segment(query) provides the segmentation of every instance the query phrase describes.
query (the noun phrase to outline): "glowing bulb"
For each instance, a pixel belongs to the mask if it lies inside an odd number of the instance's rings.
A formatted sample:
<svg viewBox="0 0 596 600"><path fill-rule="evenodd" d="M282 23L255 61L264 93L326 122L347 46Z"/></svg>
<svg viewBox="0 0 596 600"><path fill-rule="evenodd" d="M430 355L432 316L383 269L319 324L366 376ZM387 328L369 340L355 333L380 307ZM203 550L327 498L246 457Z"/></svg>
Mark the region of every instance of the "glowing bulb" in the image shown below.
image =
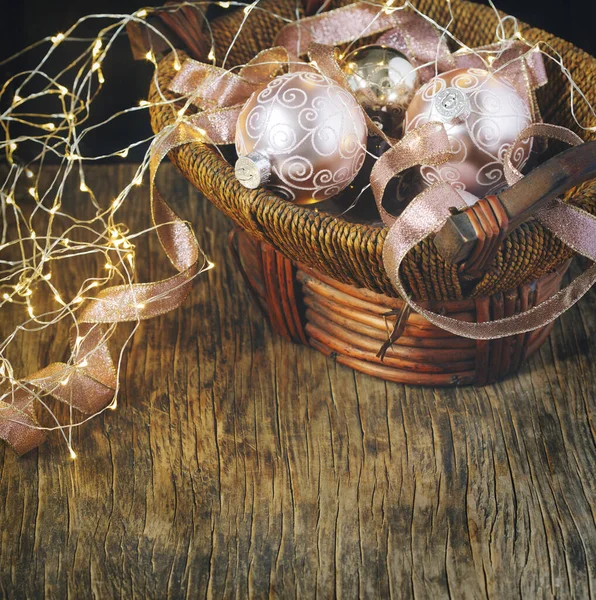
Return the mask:
<svg viewBox="0 0 596 600"><path fill-rule="evenodd" d="M15 142L11 142L9 145L10 150L13 152L17 149L17 144Z"/></svg>
<svg viewBox="0 0 596 600"><path fill-rule="evenodd" d="M35 188L33 187L32 187L28 189L28 193L34 198L37 198L37 192Z"/></svg>
<svg viewBox="0 0 596 600"><path fill-rule="evenodd" d="M69 446L69 451L71 459L74 460L77 458L77 455L74 450L70 447Z"/></svg>
<svg viewBox="0 0 596 600"><path fill-rule="evenodd" d="M89 289L94 288L99 286L99 283L96 281L94 281L90 283L88 287Z"/></svg>
<svg viewBox="0 0 596 600"><path fill-rule="evenodd" d="M183 108L177 111L178 118L179 117L185 116L184 115L185 113L185 109Z"/></svg>
<svg viewBox="0 0 596 600"><path fill-rule="evenodd" d="M105 82L105 78L101 69L99 70L98 71L98 81L100 84L104 84Z"/></svg>
<svg viewBox="0 0 596 600"><path fill-rule="evenodd" d="M17 94L15 94L13 98L12 104L14 105L22 101L22 97L21 97Z"/></svg>
<svg viewBox="0 0 596 600"><path fill-rule="evenodd" d="M100 52L102 47L102 43L101 39L97 38L95 42L92 52L92 55L94 58L97 57Z"/></svg>
<svg viewBox="0 0 596 600"><path fill-rule="evenodd" d="M130 149L126 148L121 151L116 153L119 156L123 158L125 158L128 156L129 150Z"/></svg>
<svg viewBox="0 0 596 600"><path fill-rule="evenodd" d="M49 122L42 125L42 128L48 131L55 131L56 129L56 127L54 123Z"/></svg>
<svg viewBox="0 0 596 600"><path fill-rule="evenodd" d="M26 177L30 179L33 178L34 174L30 169L27 169L25 172Z"/></svg>
<svg viewBox="0 0 596 600"><path fill-rule="evenodd" d="M212 47L208 55L208 59L212 61L215 60L215 52L213 47Z"/></svg>
<svg viewBox="0 0 596 600"><path fill-rule="evenodd" d="M6 301L11 301L11 299L9 295L7 294L9 293L4 293L3 295L3 299Z"/></svg>
<svg viewBox="0 0 596 600"><path fill-rule="evenodd" d="M100 67L100 63L96 62L95 61L92 65L91 70L93 72L97 71Z"/></svg>
<svg viewBox="0 0 596 600"><path fill-rule="evenodd" d="M51 37L51 40L54 45L56 45L63 41L65 37L63 33L59 33Z"/></svg>
<svg viewBox="0 0 596 600"><path fill-rule="evenodd" d="M145 57L147 60L155 64L155 56L151 50L150 50L146 53Z"/></svg>
<svg viewBox="0 0 596 600"><path fill-rule="evenodd" d="M83 180L80 184L80 191L83 192L89 192L90 190L84 181Z"/></svg>
<svg viewBox="0 0 596 600"><path fill-rule="evenodd" d="M230 2L226 1L221 1L220 3L219 1L219 6L223 8L229 8L230 6Z"/></svg>
<svg viewBox="0 0 596 600"><path fill-rule="evenodd" d="M85 359L77 365L82 368L83 368L88 366L88 362L87 359Z"/></svg>
<svg viewBox="0 0 596 600"><path fill-rule="evenodd" d="M108 270L109 270L113 269L113 265L111 263L107 263L103 266Z"/></svg>
<svg viewBox="0 0 596 600"><path fill-rule="evenodd" d="M61 206L61 204L57 204L51 208L49 212L53 215L57 213Z"/></svg>
<svg viewBox="0 0 596 600"><path fill-rule="evenodd" d="M78 296L74 298L72 302L76 304L83 302L83 298L79 296Z"/></svg>
<svg viewBox="0 0 596 600"><path fill-rule="evenodd" d="M134 308L141 309L145 308L145 304L141 303L137 303Z"/></svg>
<svg viewBox="0 0 596 600"><path fill-rule="evenodd" d="M137 10L136 16L139 18L145 18L147 15L148 14L146 9L142 9L138 11Z"/></svg>
<svg viewBox="0 0 596 600"><path fill-rule="evenodd" d="M58 90L59 88L60 95L64 96L65 95L68 93L68 88L62 85L58 85Z"/></svg>
<svg viewBox="0 0 596 600"><path fill-rule="evenodd" d="M32 239L36 239L36 235L35 231L31 231L30 238Z"/></svg>
<svg viewBox="0 0 596 600"><path fill-rule="evenodd" d="M143 185L142 184L142 175L137 175L133 180L133 184L137 186Z"/></svg>
<svg viewBox="0 0 596 600"><path fill-rule="evenodd" d="M28 306L28 312L30 316L31 319L35 318L33 308L32 306Z"/></svg>
<svg viewBox="0 0 596 600"><path fill-rule="evenodd" d="M173 66L176 71L180 71L181 69L181 65L177 57L176 58Z"/></svg>
<svg viewBox="0 0 596 600"><path fill-rule="evenodd" d="M41 277L48 282L51 278L51 272L49 272Z"/></svg>
<svg viewBox="0 0 596 600"><path fill-rule="evenodd" d="M62 299L59 294L56 293L54 297L57 302L63 305L64 305L64 301Z"/></svg>
<svg viewBox="0 0 596 600"><path fill-rule="evenodd" d="M150 103L146 100L142 100L140 101L139 102L139 107L145 107L149 105Z"/></svg>
<svg viewBox="0 0 596 600"><path fill-rule="evenodd" d="M11 192L6 198L6 204L10 205L13 204L14 204L14 199Z"/></svg>

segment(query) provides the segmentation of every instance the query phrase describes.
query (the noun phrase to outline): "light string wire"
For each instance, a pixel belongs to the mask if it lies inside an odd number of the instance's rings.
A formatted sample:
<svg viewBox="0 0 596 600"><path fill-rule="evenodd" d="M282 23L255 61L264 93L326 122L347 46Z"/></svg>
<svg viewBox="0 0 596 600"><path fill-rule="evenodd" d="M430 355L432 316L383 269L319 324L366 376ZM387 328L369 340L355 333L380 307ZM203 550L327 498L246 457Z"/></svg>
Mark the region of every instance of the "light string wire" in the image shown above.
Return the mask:
<svg viewBox="0 0 596 600"><path fill-rule="evenodd" d="M135 279L135 239L154 231L155 226L133 234L118 219L118 212L136 186L140 185L149 166L150 148L146 153L134 176L107 206L105 200L96 196L86 183L84 165L105 158L126 157L131 149L150 143L154 135L109 153L96 156L81 156L80 141L111 121L136 111L174 104L156 85L160 99L156 102L141 100L138 105L116 112L100 123L85 127L93 103L105 81L102 66L113 44L130 22L140 23L165 42L171 50L176 71L181 68L177 51L163 34L146 20L152 9L139 9L131 15L99 14L82 17L65 32L39 41L0 62L0 67L45 44L50 47L35 69L13 76L0 87L0 100L5 98L14 82L20 81L8 107L0 116L4 139L0 141L0 151L6 155L8 168L0 189L0 312L10 305L25 310L25 317L10 333L0 333L0 390L8 386L9 390L0 394L0 401L9 406L15 390L24 387L8 357L8 350L20 333L36 332L65 322L76 328L75 347L66 363L68 373L85 363L85 356L75 364L76 349L86 338L80 334L76 315L86 300L96 298L93 291L118 283L132 286ZM539 52L558 65L570 84L570 112L578 127L586 131L596 131L596 126L585 126L576 118L575 104L578 97L587 104L590 112L596 119L596 112L584 93L575 82L560 53L544 40L529 44L522 36L516 18L507 15L502 17L489 1L497 16L496 39L504 45L511 40L524 40L529 50L514 60L523 60L529 52ZM188 6L198 10L203 19L210 46L208 60L216 65L215 40L204 9L213 3L223 8L241 7L245 14L221 63L223 67L252 12L262 11L286 24L299 21L299 10L296 4L295 21L264 8L256 0L250 3L231 1L180 2L166 7L169 12ZM100 273L85 279L74 296L66 300L52 281L52 266L58 269L61 262L90 255L105 263ZM445 27L420 11L409 1L394 7L395 0L382 3L365 2L379 8L378 12L362 29L362 38L382 13L411 9L440 31L442 40L448 39L463 51L476 54L489 68L500 54L472 49L450 31L455 19L450 0L446 0L450 19ZM114 398L104 409L90 415L75 416L70 404L68 422L62 422L52 410L48 390L34 392L33 399L49 416L50 425L36 426L41 429L61 433L73 458L72 430L110 408L116 408L120 382L118 378ZM87 218L67 213L61 204L68 180L78 175L79 188L96 214ZM42 68L60 45L66 43L88 44L74 60L53 77ZM30 113L23 110L27 102L41 98L59 102L60 109L47 113ZM95 19L113 20L93 37L78 37L74 34L82 24ZM31 165L20 164L16 158L21 144L35 145L39 148ZM54 299L55 306L37 315L31 298L42 294ZM60 161L50 182L42 186L41 173L52 172L44 164L50 153ZM140 322L138 318L119 351L115 365L119 374L125 350ZM36 133L11 137L11 126L16 123L33 128ZM183 120L192 98L187 98L184 107L177 112L177 121ZM106 328L103 341L107 341L117 328L114 323ZM58 218L66 225L62 233L54 233L54 224ZM29 87L40 79L46 82L41 90L28 91ZM214 266L206 257L197 275ZM156 66L156 56L149 50L145 58ZM437 74L440 49L438 44L434 66ZM38 222L45 217L45 233L41 232ZM368 186L364 186L350 208L354 205ZM74 78L68 86L63 83L70 75ZM229 73L244 65L234 65ZM156 69L152 79L158 83Z"/></svg>

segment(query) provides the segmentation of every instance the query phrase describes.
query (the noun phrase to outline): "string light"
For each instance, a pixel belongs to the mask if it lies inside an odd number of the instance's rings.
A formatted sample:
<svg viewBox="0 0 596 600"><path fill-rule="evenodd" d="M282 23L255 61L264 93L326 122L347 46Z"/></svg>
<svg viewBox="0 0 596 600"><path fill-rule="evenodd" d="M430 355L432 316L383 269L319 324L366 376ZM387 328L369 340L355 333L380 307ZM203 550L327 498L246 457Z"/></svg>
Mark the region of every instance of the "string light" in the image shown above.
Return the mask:
<svg viewBox="0 0 596 600"><path fill-rule="evenodd" d="M54 36L51 37L51 40L54 45L57 45L65 39L65 37L63 33L59 33Z"/></svg>
<svg viewBox="0 0 596 600"><path fill-rule="evenodd" d="M101 50L102 46L102 41L99 37L95 42L93 47L92 54L93 58L96 58L99 54Z"/></svg>

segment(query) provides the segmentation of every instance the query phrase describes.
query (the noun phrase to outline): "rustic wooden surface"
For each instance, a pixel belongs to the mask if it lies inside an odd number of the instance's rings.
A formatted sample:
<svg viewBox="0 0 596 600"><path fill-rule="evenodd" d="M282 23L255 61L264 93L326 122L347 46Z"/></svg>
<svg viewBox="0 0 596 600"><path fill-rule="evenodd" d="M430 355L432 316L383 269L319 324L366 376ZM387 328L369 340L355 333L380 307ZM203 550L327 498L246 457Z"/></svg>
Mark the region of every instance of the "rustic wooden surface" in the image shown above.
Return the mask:
<svg viewBox="0 0 596 600"><path fill-rule="evenodd" d="M594 292L559 321L547 343L518 376L484 389L425 389L385 383L354 372L305 347L293 345L274 336L245 290L226 247L229 224L167 164L159 175L161 186L181 215L189 219L217 268L200 277L188 302L173 313L142 324L125 356L119 406L77 430L73 439L79 458L73 462L58 434L44 446L19 460L8 447L0 446L0 593L5 598L159 598L210 597L477 598L587 598L596 587L596 441L596 317ZM66 336L52 331L43 344L22 344L14 361L26 372L64 356ZM86 180L95 193L114 196L134 171L127 167L95 167ZM144 275L159 278L171 273L154 237L140 249ZM148 224L146 188L141 188L122 213L134 231ZM78 192L66 204L84 201Z"/></svg>

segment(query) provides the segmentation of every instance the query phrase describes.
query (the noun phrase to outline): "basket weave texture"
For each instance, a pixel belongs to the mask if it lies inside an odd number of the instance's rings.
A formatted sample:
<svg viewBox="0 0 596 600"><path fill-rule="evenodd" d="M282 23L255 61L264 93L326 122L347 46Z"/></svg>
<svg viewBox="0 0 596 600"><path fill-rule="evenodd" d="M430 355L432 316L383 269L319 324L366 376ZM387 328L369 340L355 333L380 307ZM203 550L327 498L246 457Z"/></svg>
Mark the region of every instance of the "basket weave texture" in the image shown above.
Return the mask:
<svg viewBox="0 0 596 600"><path fill-rule="evenodd" d="M233 167L212 147L198 142L170 151L170 157L187 179L222 211L257 240L270 244L293 262L302 264L338 281L390 296L397 294L383 269L382 252L387 229L351 223L340 218L290 203L266 190L247 190L235 179ZM466 296L480 297L511 289L532 281L553 270L572 256L573 252L536 221L530 221L523 224L504 241L492 265ZM417 301L435 300L444 301L461 299L464 295L457 268L447 264L438 256L432 240L426 239L411 251L403 262L402 278ZM289 19L295 19L295 4L293 0L263 0L259 5L263 10L252 10L228 57L227 67L245 63L261 50L272 45L283 21L265 11L271 11ZM560 54L571 75L590 103L596 104L596 59L573 45L548 33L521 23L522 35L530 42L543 41ZM596 139L596 133L582 132L571 116L570 103L571 86L557 64L545 58L550 83L537 91L544 121L569 127L585 139ZM471 47L493 43L497 20L491 8L460 0L451 0L454 17L453 34ZM244 16L243 11L237 11L211 22L217 56L224 56ZM160 62L156 79L151 86L150 102L176 98L167 88L175 72L172 58L166 57ZM592 213L596 213L596 180L585 184L567 194L568 201ZM417 8L441 24L448 24L448 3L437 0L422 0L416 3ZM162 105L151 110L152 127L156 133L176 119L177 105ZM578 101L575 110L576 118L586 127L596 127L596 117L590 114L586 103ZM333 2L332 9L352 2Z"/></svg>

